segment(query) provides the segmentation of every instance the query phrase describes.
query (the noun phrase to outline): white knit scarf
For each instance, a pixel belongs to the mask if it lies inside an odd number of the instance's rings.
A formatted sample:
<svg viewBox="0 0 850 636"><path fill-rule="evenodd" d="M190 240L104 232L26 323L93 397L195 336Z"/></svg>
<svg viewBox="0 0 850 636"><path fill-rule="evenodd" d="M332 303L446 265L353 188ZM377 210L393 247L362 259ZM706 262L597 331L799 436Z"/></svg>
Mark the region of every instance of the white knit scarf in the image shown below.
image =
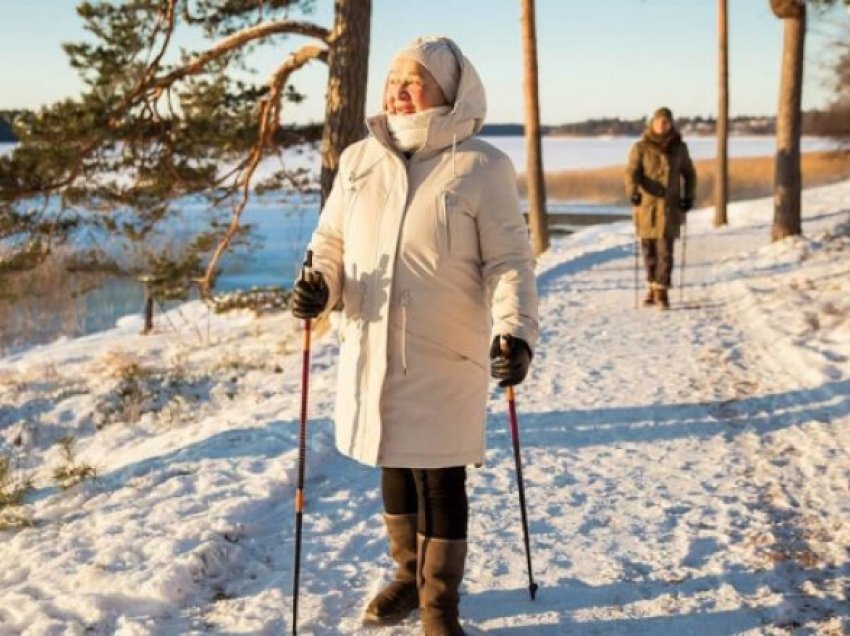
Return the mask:
<svg viewBox="0 0 850 636"><path fill-rule="evenodd" d="M401 152L414 152L420 149L426 142L429 123L435 116L444 115L451 111L451 106L440 106L410 114L387 114L387 126L394 146Z"/></svg>

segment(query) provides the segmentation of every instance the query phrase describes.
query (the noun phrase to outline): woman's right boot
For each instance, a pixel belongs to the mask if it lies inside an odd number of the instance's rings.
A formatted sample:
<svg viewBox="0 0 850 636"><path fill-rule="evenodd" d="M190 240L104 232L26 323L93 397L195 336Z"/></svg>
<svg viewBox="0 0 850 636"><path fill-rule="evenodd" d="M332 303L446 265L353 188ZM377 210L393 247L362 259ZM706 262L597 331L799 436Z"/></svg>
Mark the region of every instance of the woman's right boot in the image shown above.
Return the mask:
<svg viewBox="0 0 850 636"><path fill-rule="evenodd" d="M670 307L668 291L666 287L661 287L656 290L656 305L662 309L662 310L666 310Z"/></svg>
<svg viewBox="0 0 850 636"><path fill-rule="evenodd" d="M393 580L372 599L365 610L362 622L364 626L381 626L392 625L402 621L419 606L419 597L417 583L417 513L401 515L384 515L390 547L390 554L397 566Z"/></svg>

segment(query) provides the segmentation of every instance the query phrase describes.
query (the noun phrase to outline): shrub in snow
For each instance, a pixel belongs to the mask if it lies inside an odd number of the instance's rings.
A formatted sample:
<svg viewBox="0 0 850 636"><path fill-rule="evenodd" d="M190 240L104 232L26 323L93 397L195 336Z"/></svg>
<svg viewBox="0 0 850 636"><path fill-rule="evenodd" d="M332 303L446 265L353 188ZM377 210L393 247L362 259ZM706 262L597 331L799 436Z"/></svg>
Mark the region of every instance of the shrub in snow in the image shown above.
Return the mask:
<svg viewBox="0 0 850 636"><path fill-rule="evenodd" d="M31 479L17 474L13 471L9 457L0 455L0 530L24 527L32 525L30 519L19 511L26 495L33 487Z"/></svg>
<svg viewBox="0 0 850 636"><path fill-rule="evenodd" d="M66 489L70 488L90 478L95 478L97 474L96 470L92 465L84 463L77 463L75 459L73 447L75 442L74 438L70 436L64 436L57 441L61 448L64 464L54 469L53 474L54 479L61 488Z"/></svg>
<svg viewBox="0 0 850 636"><path fill-rule="evenodd" d="M115 423L134 423L140 421L145 414L163 414L169 424L177 423L186 413L192 412L196 405L208 400L214 381L205 374L191 376L181 364L166 370L145 367L136 362L131 362L117 369L117 381L99 401L94 410L92 417L98 430Z"/></svg>

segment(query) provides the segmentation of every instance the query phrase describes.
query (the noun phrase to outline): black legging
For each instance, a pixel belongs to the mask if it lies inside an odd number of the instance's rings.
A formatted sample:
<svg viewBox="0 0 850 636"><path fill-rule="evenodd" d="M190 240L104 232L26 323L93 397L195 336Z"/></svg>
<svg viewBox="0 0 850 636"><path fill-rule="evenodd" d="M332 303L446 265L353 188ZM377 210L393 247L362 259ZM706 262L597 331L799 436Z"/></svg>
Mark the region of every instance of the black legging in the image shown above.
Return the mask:
<svg viewBox="0 0 850 636"><path fill-rule="evenodd" d="M462 540L467 539L468 503L465 486L466 474L465 466L432 469L382 468L382 492L385 511L388 514L411 514L418 513L418 532L425 536L447 539Z"/></svg>

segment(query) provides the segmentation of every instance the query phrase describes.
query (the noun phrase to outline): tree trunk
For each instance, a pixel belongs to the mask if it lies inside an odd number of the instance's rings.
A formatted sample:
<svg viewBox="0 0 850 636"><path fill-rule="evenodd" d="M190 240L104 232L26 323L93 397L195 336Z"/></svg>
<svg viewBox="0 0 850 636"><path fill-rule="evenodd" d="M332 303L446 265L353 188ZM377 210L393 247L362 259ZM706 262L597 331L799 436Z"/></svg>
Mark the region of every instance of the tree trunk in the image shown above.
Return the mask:
<svg viewBox="0 0 850 636"><path fill-rule="evenodd" d="M347 146L365 137L365 105L370 43L371 0L335 0L335 16L328 57L329 76L327 85L325 121L321 146L322 167L321 172L321 203L322 207L330 192L338 169L340 155Z"/></svg>
<svg viewBox="0 0 850 636"><path fill-rule="evenodd" d="M806 31L806 5L801 5L798 17L784 18L784 36L780 90L777 117L777 149L775 167L774 216L772 236L774 241L802 233L801 220L801 191L802 187L800 149L802 114L801 110L805 35Z"/></svg>
<svg viewBox="0 0 850 636"><path fill-rule="evenodd" d="M728 54L728 0L719 0L718 29L719 42L718 57L718 96L716 177L715 188L715 209L714 226L719 227L727 224L728 180L728 133L729 99L728 91L729 83Z"/></svg>
<svg viewBox="0 0 850 636"><path fill-rule="evenodd" d="M521 16L524 62L525 124L525 133L527 157L527 187L528 211L534 252L537 256L549 248L549 237L540 130L540 116L538 90L538 72L534 0L521 0Z"/></svg>

